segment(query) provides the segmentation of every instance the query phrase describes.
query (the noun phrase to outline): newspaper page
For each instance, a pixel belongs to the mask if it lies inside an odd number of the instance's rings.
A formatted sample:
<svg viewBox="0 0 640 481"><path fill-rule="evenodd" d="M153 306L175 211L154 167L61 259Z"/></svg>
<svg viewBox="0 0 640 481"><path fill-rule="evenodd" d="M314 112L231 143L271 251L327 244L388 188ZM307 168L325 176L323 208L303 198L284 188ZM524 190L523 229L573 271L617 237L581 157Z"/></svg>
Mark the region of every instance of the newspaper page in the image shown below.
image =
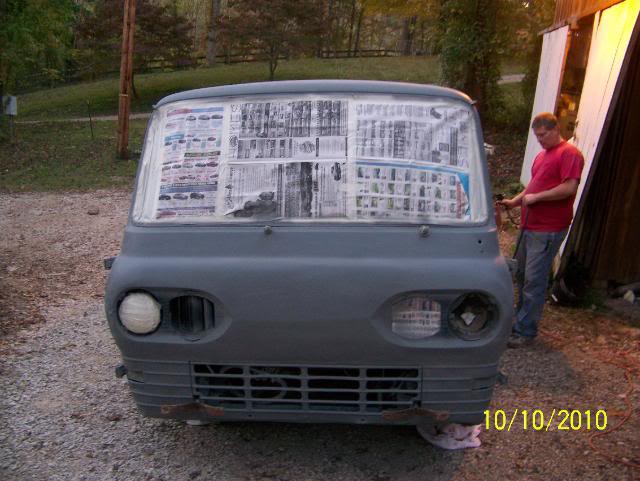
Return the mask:
<svg viewBox="0 0 640 481"><path fill-rule="evenodd" d="M360 102L355 105L356 142L356 214L358 218L395 220L466 219L470 218L469 191L469 154L470 116L469 111L457 106L416 101L412 103L402 102Z"/></svg>
<svg viewBox="0 0 640 481"><path fill-rule="evenodd" d="M419 339L436 334L441 329L442 313L442 308L440 303L432 300L425 295L416 295L393 304L392 309L392 329L394 333L413 339Z"/></svg>
<svg viewBox="0 0 640 481"><path fill-rule="evenodd" d="M155 218L163 218L177 216L210 216L215 214L223 134L222 130L224 114L224 106L212 106L200 108L181 108L168 111L163 126L163 139L162 162L159 194Z"/></svg>
<svg viewBox="0 0 640 481"><path fill-rule="evenodd" d="M246 162L282 160L290 159L295 161L327 159L341 160L347 157L347 136L348 106L347 101L333 99L313 100L309 99L297 100L288 99L258 102L234 103L230 105L230 126L228 160L232 162Z"/></svg>
<svg viewBox="0 0 640 481"><path fill-rule="evenodd" d="M462 219L469 215L468 186L468 174L448 170L419 166L413 167L404 165L384 164L372 162L357 162L357 178L356 214L359 218L380 219L447 219L445 218Z"/></svg>
<svg viewBox="0 0 640 481"><path fill-rule="evenodd" d="M469 169L469 124L471 120L468 109L453 105L418 102L411 104L403 102L384 102L378 103L366 102L356 104L356 154L358 159L388 160L409 162L416 161Z"/></svg>
<svg viewBox="0 0 640 481"><path fill-rule="evenodd" d="M255 219L274 219L279 218L298 219L337 218L346 216L346 162L292 162L288 163L230 164L225 165L223 198L224 210L223 215L228 218Z"/></svg>

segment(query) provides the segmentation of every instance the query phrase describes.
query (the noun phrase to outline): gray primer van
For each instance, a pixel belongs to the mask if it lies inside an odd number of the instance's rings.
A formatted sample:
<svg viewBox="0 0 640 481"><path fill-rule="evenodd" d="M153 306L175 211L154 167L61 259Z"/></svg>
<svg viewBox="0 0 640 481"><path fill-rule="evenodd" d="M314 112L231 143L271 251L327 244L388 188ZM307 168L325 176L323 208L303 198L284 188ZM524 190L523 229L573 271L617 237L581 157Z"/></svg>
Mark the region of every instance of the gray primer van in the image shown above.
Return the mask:
<svg viewBox="0 0 640 481"><path fill-rule="evenodd" d="M508 268L499 251L479 117L468 97L451 89L402 83L358 81L287 81L206 88L167 96L156 105L148 128L138 173L136 192L120 255L113 262L105 299L107 319L124 361L117 373L126 375L135 400L143 415L190 420L241 420L387 424L480 423L491 398L499 361L512 323L512 286Z"/></svg>

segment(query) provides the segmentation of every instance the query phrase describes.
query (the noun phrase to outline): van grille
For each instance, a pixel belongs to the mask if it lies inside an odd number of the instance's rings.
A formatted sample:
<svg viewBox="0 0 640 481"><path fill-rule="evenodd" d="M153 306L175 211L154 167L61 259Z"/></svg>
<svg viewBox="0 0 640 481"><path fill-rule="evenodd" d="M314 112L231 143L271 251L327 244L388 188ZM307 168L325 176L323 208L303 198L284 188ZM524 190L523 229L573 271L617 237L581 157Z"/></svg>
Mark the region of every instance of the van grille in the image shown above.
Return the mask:
<svg viewBox="0 0 640 481"><path fill-rule="evenodd" d="M362 413L378 413L385 410L409 408L419 400L421 389L421 375L420 368L376 367L293 366L237 365L192 364L192 378L194 395L205 403L230 410L283 411L306 411Z"/></svg>

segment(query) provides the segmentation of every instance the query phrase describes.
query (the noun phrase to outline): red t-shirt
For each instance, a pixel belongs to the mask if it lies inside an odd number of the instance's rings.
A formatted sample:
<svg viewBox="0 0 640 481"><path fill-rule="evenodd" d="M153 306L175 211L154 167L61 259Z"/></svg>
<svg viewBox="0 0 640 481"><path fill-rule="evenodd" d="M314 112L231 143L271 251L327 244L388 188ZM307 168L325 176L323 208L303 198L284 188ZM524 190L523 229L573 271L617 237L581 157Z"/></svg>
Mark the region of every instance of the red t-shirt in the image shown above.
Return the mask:
<svg viewBox="0 0 640 481"><path fill-rule="evenodd" d="M551 189L570 179L580 179L584 163L584 159L580 151L573 145L563 140L561 143L548 150L544 150L537 155L532 166L532 178L525 190L525 194L536 193ZM575 195L561 200L549 201L540 201L528 207L522 206L522 217L525 229L533 231L548 232L560 232L569 226L573 217L573 206Z"/></svg>

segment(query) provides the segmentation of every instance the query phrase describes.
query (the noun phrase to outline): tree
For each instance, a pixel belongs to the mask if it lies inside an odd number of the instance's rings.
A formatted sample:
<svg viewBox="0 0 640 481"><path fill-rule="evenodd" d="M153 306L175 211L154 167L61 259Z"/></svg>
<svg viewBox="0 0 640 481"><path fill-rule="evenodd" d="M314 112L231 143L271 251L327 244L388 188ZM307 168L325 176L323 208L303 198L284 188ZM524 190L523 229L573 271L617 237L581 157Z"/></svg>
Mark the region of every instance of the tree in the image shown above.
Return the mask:
<svg viewBox="0 0 640 481"><path fill-rule="evenodd" d="M153 61L174 65L191 65L191 52L190 25L183 16L179 14L175 3L167 6L154 3L152 0L136 0L136 27L134 47L134 69L146 66ZM85 66L85 68L93 77L118 70L120 59L120 49L122 30L124 0L98 0L92 9L85 9L80 16L77 29L77 42L80 60Z"/></svg>
<svg viewBox="0 0 640 481"><path fill-rule="evenodd" d="M355 9L357 6L355 0L328 0L326 4L325 13L325 27L322 36L321 49L341 50L345 48L351 53L351 41L353 34L353 27L355 19Z"/></svg>
<svg viewBox="0 0 640 481"><path fill-rule="evenodd" d="M229 3L230 8L227 15L223 15L218 19L219 31L219 42L230 44L232 39L248 49L254 49L266 54L269 64L269 79L273 80L281 55L288 55L299 54L313 51L316 45L317 38L323 33L324 10L322 3L314 0L237 0Z"/></svg>
<svg viewBox="0 0 640 481"><path fill-rule="evenodd" d="M500 77L499 60L500 33L498 27L501 14L507 5L505 0L443 0L440 9L440 32L441 52L440 59L444 81L448 86L462 90L478 102L478 110L485 121L491 121L501 107L501 98L497 83Z"/></svg>
<svg viewBox="0 0 640 481"><path fill-rule="evenodd" d="M35 75L51 79L61 78L67 62L71 56L72 34L72 21L76 7L72 0L59 0L53 5L45 0L0 0L0 95L14 91L20 82L24 82L26 76Z"/></svg>
<svg viewBox="0 0 640 481"><path fill-rule="evenodd" d="M370 11L374 13L394 16L402 19L402 25L400 41L400 50L403 55L412 55L415 50L415 36L417 32L417 26L433 21L436 15L437 9L437 5L435 0L362 0Z"/></svg>

